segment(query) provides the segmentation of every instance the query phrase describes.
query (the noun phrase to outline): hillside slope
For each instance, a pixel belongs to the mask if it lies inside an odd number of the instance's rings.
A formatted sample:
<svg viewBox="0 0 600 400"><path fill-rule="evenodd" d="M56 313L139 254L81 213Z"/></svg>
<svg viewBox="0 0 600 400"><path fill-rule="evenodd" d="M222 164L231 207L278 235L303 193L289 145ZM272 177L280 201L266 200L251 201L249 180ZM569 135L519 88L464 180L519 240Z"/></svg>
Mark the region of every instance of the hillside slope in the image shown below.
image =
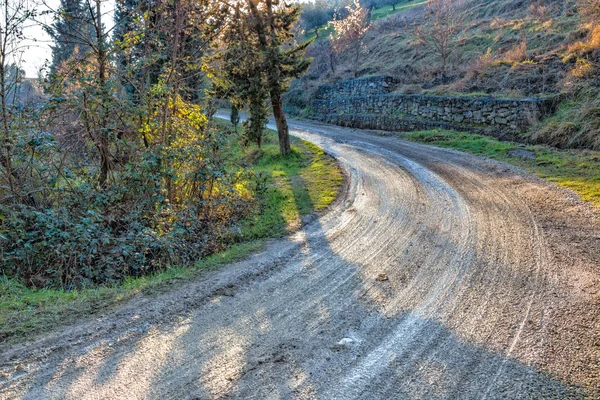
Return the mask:
<svg viewBox="0 0 600 400"><path fill-rule="evenodd" d="M463 3L461 12L466 14L464 28L456 39L456 50L451 54L446 74L442 79L439 74L439 59L417 41L411 27L422 23L425 17L426 4L419 4L373 22L364 40L364 47L357 63L350 52L338 54L332 62L328 40L323 39L311 45L310 54L314 58L310 71L293 85L303 97L295 103L308 108L315 89L321 84L368 75L390 75L403 82L396 92L504 97L538 97L557 96L561 103L557 114L532 128L527 134L529 141L563 147L600 148L600 107L598 69L600 62L600 28L594 28L581 17L576 0L468 0Z"/></svg>

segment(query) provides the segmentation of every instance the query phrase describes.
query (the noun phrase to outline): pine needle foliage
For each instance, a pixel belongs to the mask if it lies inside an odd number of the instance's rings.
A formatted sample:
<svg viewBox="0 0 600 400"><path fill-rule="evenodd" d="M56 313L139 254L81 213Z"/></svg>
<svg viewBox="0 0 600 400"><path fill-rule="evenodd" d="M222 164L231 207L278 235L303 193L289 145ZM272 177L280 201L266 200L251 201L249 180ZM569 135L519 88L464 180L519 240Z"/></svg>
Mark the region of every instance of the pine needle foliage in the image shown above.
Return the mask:
<svg viewBox="0 0 600 400"><path fill-rule="evenodd" d="M283 106L282 95L288 89L290 80L294 77L298 77L308 69L311 61L305 57L305 51L310 42L299 44L294 40L293 28L300 15L300 6L288 4L278 0L244 0L228 6L222 29L215 42L218 51L214 59L217 64L215 71L217 79L215 84L217 91L240 103L248 106L253 121L247 125L248 129L258 132L260 127L252 125L266 120L266 101L270 100L277 127L281 155L290 154L289 130Z"/></svg>

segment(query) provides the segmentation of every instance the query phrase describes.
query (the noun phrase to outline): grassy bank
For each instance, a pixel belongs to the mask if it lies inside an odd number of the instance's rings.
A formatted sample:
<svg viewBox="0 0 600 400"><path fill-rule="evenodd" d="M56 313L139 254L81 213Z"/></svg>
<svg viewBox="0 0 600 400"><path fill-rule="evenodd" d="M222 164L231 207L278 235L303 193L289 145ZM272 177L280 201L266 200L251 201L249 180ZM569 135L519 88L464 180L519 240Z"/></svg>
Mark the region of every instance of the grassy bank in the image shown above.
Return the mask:
<svg viewBox="0 0 600 400"><path fill-rule="evenodd" d="M440 130L430 130L405 133L401 134L402 138L418 142L455 149L501 161L517 166L531 173L555 183L573 190L579 194L583 200L589 201L595 205L600 207L600 152L587 150L561 150L545 146L528 146L516 143L501 141L494 138L480 135Z"/></svg>
<svg viewBox="0 0 600 400"><path fill-rule="evenodd" d="M240 147L235 139L231 142L231 156L247 162L249 166L260 178L256 180L260 188L254 213L241 224L238 241L223 252L198 261L195 265L171 267L160 273L133 279L128 279L117 285L95 287L71 291L52 289L29 289L14 281L0 276L0 342L16 342L28 338L37 333L70 323L78 319L110 308L142 292L148 294L161 293L175 283L193 279L208 271L246 257L259 249L267 238L281 236L300 227L301 216L323 210L334 200L342 184L342 173L333 159L315 146L307 142L292 138L292 154L288 157L280 157L276 134L269 130L262 149Z"/></svg>

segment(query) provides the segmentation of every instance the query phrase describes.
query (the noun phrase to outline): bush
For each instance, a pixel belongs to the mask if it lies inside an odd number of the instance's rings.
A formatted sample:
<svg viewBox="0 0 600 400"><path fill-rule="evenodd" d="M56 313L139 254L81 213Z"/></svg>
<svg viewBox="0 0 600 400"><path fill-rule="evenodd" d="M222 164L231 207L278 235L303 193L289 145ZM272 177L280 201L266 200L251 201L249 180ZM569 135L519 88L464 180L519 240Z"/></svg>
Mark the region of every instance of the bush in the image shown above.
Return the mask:
<svg viewBox="0 0 600 400"><path fill-rule="evenodd" d="M16 277L29 286L39 287L48 286L67 287L119 281L127 276L141 276L172 265L190 264L197 259L218 250L231 239L235 231L236 223L248 208L249 202L235 196L226 196L210 204L191 204L184 209L178 210L159 196L149 196L155 198L153 204L138 203L129 207L124 206L124 193L100 194L89 188L82 188L76 193L71 193L62 206L39 210L29 206L21 205L13 207L0 206L2 233L0 240L0 252L2 260L1 274L11 277Z"/></svg>
<svg viewBox="0 0 600 400"><path fill-rule="evenodd" d="M30 287L78 287L118 281L128 276L140 276L174 265L188 264L199 258L217 251L233 240L239 219L247 214L252 202L250 190L234 190L247 176L244 170L236 165L234 160L227 160L223 143L226 139L226 134L213 128L201 128L202 134L185 135L185 126L177 125L180 141L168 147L160 146L152 147L142 151L119 171L114 184L105 189L99 188L84 169L60 169L61 179L48 174L46 181L35 183L43 187L53 187L45 192L45 201L32 203L16 202L0 203L0 274L17 279ZM43 169L41 163L30 167L35 172ZM185 112L185 120L194 120L193 113ZM51 157L58 158L58 150Z"/></svg>

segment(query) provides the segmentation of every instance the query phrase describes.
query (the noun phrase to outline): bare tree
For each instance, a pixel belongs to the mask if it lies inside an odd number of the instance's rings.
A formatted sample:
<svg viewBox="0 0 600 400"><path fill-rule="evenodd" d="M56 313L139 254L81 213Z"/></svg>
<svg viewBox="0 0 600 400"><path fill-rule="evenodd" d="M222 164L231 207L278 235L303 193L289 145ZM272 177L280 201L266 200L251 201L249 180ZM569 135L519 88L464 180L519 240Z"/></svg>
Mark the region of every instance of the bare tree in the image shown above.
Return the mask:
<svg viewBox="0 0 600 400"><path fill-rule="evenodd" d="M464 28L465 20L465 13L461 8L462 0L430 0L427 4L423 19L413 26L413 33L419 42L440 59L440 73L445 76L448 59L456 48L457 38Z"/></svg>
<svg viewBox="0 0 600 400"><path fill-rule="evenodd" d="M370 27L369 16L368 18L369 10L361 6L358 0L355 0L353 4L345 8L348 14L345 19L335 19L329 23L333 26L334 32L330 35L331 46L334 54L338 54L347 51L353 52L353 63L355 70L355 75L361 48L364 46L363 39ZM331 66L333 71L333 60L331 60Z"/></svg>
<svg viewBox="0 0 600 400"><path fill-rule="evenodd" d="M15 104L8 100L12 93L16 93L16 87L19 82L18 74L10 73L11 69L18 68L19 55L24 48L23 41L24 37L23 30L27 20L35 14L26 0L4 0L0 8L0 129L2 133L0 137L0 164L4 170L6 182L12 196L20 196L18 186L20 182L19 176L12 163L12 126L15 115L13 111Z"/></svg>

